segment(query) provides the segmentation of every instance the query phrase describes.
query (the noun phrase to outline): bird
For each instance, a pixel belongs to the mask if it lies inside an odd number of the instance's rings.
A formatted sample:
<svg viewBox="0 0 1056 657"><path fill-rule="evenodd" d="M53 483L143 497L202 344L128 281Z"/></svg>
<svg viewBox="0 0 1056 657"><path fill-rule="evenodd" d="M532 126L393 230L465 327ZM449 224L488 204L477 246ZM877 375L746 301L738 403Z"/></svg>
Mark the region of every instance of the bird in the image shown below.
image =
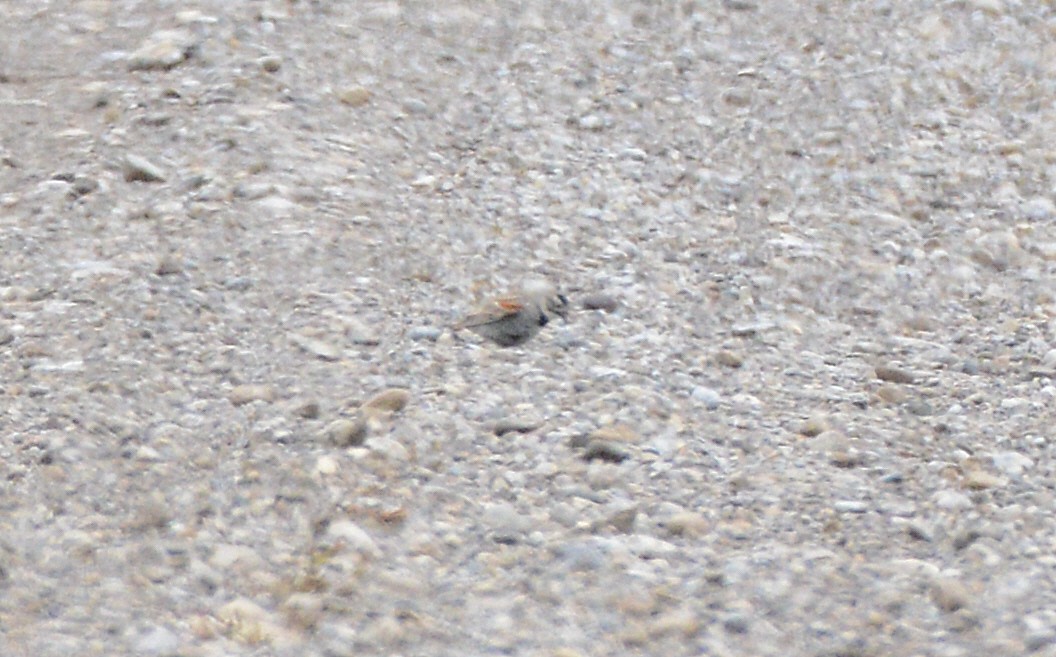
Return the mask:
<svg viewBox="0 0 1056 657"><path fill-rule="evenodd" d="M512 347L524 344L549 323L551 314L566 319L570 301L563 295L558 293L550 284L542 285L526 285L522 291L490 299L452 328L457 330L468 329L502 347Z"/></svg>

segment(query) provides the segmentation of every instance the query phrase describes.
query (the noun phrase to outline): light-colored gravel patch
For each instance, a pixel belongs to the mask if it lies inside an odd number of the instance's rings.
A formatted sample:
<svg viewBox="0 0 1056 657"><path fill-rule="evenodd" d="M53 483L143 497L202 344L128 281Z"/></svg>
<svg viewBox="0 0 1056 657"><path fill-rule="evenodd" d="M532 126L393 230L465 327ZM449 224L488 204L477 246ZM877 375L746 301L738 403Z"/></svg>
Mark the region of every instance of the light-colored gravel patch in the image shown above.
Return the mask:
<svg viewBox="0 0 1056 657"><path fill-rule="evenodd" d="M234 2L147 3L119 0L48 3L14 0L0 4L0 646L3 656L464 655L1056 655L1056 462L1051 453L1056 385L1056 7L1016 0L795 2L758 1ZM451 326L481 298L542 276L566 293L574 310L523 346L504 350Z"/></svg>

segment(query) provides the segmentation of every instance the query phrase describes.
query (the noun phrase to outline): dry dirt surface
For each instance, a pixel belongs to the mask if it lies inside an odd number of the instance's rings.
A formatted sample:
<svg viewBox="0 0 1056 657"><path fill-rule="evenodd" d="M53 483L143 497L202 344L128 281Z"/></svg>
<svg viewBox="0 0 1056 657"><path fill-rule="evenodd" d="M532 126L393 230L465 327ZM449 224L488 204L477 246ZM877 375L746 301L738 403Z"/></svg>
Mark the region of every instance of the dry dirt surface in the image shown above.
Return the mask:
<svg viewBox="0 0 1056 657"><path fill-rule="evenodd" d="M439 656L895 656L1056 655L1056 429L1056 5L1018 0L344 1L4 0L0 19L0 656ZM504 349L450 327L484 297L541 277L560 287L575 309L523 346Z"/></svg>

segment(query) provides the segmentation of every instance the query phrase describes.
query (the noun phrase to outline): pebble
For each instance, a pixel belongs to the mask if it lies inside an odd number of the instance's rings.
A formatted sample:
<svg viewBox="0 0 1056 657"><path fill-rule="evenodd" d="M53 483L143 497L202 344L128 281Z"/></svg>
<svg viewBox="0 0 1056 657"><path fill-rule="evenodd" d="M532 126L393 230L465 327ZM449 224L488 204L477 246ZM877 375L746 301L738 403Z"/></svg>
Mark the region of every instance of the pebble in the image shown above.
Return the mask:
<svg viewBox="0 0 1056 657"><path fill-rule="evenodd" d="M291 342L303 351L317 358L327 361L335 361L339 360L342 354L342 350L336 345L313 337L294 333L289 336Z"/></svg>
<svg viewBox="0 0 1056 657"><path fill-rule="evenodd" d="M399 441L390 436L385 435L381 435L371 441L371 450L373 454L398 463L403 463L408 461L410 456L407 448Z"/></svg>
<svg viewBox="0 0 1056 657"><path fill-rule="evenodd" d="M829 462L833 465L840 468L852 468L864 465L865 461L864 455L855 449L851 448L846 450L835 450L829 453Z"/></svg>
<svg viewBox="0 0 1056 657"><path fill-rule="evenodd" d="M378 393L363 403L362 408L366 410L374 410L388 412L397 412L403 410L409 402L411 395L410 391L404 388L389 388Z"/></svg>
<svg viewBox="0 0 1056 657"><path fill-rule="evenodd" d="M1031 652L1035 652L1056 643L1056 630L1046 628L1027 632L1024 638L1024 647Z"/></svg>
<svg viewBox="0 0 1056 657"><path fill-rule="evenodd" d="M579 127L585 130L592 131L598 131L602 130L606 127L605 122L600 116L592 114L580 118L578 122Z"/></svg>
<svg viewBox="0 0 1056 657"><path fill-rule="evenodd" d="M883 381L900 384L911 384L915 382L916 378L911 372L903 368L892 365L879 365L874 368L876 377Z"/></svg>
<svg viewBox="0 0 1056 657"><path fill-rule="evenodd" d="M327 476L331 476L337 473L341 469L336 459L329 455L324 455L319 457L316 462L315 471L321 475Z"/></svg>
<svg viewBox="0 0 1056 657"><path fill-rule="evenodd" d="M492 430L495 435L500 436L510 433L518 433L525 434L536 430L542 426L540 420L526 419L507 418L497 421L494 425Z"/></svg>
<svg viewBox="0 0 1056 657"><path fill-rule="evenodd" d="M1018 452L1010 451L994 453L991 458L994 467L1006 475L1012 477L1020 477L1025 471L1034 467L1034 460Z"/></svg>
<svg viewBox="0 0 1056 657"><path fill-rule="evenodd" d="M229 571L236 570L240 572L258 569L263 566L263 560L255 550L247 546L220 544L215 546L209 559L208 566L219 571Z"/></svg>
<svg viewBox="0 0 1056 657"><path fill-rule="evenodd" d="M361 86L354 86L345 89L338 92L337 96L340 102L351 107L360 107L366 105L370 100L372 95L369 89Z"/></svg>
<svg viewBox="0 0 1056 657"><path fill-rule="evenodd" d="M619 463L629 458L630 454L625 450L614 443L603 440L591 440L587 444L583 454L584 459L590 461L595 459L614 463Z"/></svg>
<svg viewBox="0 0 1056 657"><path fill-rule="evenodd" d="M1053 199L1042 196L1038 196L1024 202L1022 206L1022 211L1026 219L1033 222L1050 221L1056 218L1056 203Z"/></svg>
<svg viewBox="0 0 1056 657"><path fill-rule="evenodd" d="M801 424L797 431L799 434L807 437L814 437L818 436L829 429L829 424L827 419L819 414L808 419Z"/></svg>
<svg viewBox="0 0 1056 657"><path fill-rule="evenodd" d="M972 469L965 473L962 484L967 488L971 490L983 490L991 488L996 488L1005 486L1008 482L1003 478L988 472L977 469Z"/></svg>
<svg viewBox="0 0 1056 657"><path fill-rule="evenodd" d="M576 539L558 543L552 550L556 559L565 569L573 571L594 571L602 569L610 559L610 549L608 543L603 537Z"/></svg>
<svg viewBox="0 0 1056 657"><path fill-rule="evenodd" d="M968 547L984 535L979 530L973 527L969 527L958 532L953 536L952 543L954 549L959 551Z"/></svg>
<svg viewBox="0 0 1056 657"><path fill-rule="evenodd" d="M326 531L326 536L330 541L341 544L340 546L362 555L374 558L381 556L382 552L370 534L351 520L342 519L331 522Z"/></svg>
<svg viewBox="0 0 1056 657"><path fill-rule="evenodd" d="M265 72L272 73L276 73L281 69L282 63L282 58L274 55L268 55L258 59L258 63Z"/></svg>
<svg viewBox="0 0 1056 657"><path fill-rule="evenodd" d="M325 441L339 447L353 447L362 445L367 439L369 432L369 426L367 421L364 417L357 415L354 419L342 418L332 421L323 431L323 437Z"/></svg>
<svg viewBox="0 0 1056 657"><path fill-rule="evenodd" d="M154 270L155 274L159 276L169 276L178 274L183 271L183 264L180 258L173 254L166 254L159 259Z"/></svg>
<svg viewBox="0 0 1056 657"><path fill-rule="evenodd" d="M429 115L431 111L429 104L422 99L414 98L406 98L403 102L403 108L408 114L425 115Z"/></svg>
<svg viewBox="0 0 1056 657"><path fill-rule="evenodd" d="M759 321L735 325L731 328L731 335L735 337L746 338L753 337L776 328L775 323L768 321Z"/></svg>
<svg viewBox="0 0 1056 657"><path fill-rule="evenodd" d="M281 634L278 619L258 604L246 597L239 597L225 604L217 610L216 617L225 627L225 635L238 642L253 645L270 643Z"/></svg>
<svg viewBox="0 0 1056 657"><path fill-rule="evenodd" d="M315 593L299 592L291 595L282 602L281 608L288 622L301 630L311 630L315 628L323 617L325 609L325 603L323 597Z"/></svg>
<svg viewBox="0 0 1056 657"><path fill-rule="evenodd" d="M164 627L155 627L134 641L133 650L136 654L161 657L179 654L180 648L180 641L175 633Z"/></svg>
<svg viewBox="0 0 1056 657"><path fill-rule="evenodd" d="M935 411L931 404L924 400L916 399L906 403L905 408L907 412L920 417L927 417L933 415Z"/></svg>
<svg viewBox="0 0 1056 657"><path fill-rule="evenodd" d="M634 528L639 512L637 505L620 503L615 510L611 510L602 518L592 523L591 532L598 533L610 529L622 533L630 533Z"/></svg>
<svg viewBox="0 0 1056 657"><path fill-rule="evenodd" d="M932 495L932 500L938 508L949 510L965 510L973 508L974 504L970 498L966 495L957 491L949 490L941 490Z"/></svg>
<svg viewBox="0 0 1056 657"><path fill-rule="evenodd" d="M242 384L232 388L228 395L228 399L233 406L240 406L257 401L272 402L276 396L275 390L272 386L264 384Z"/></svg>
<svg viewBox="0 0 1056 657"><path fill-rule="evenodd" d="M599 292L584 295L581 299L581 305L584 310L598 310L611 313L617 309L619 304L615 296L608 294Z"/></svg>
<svg viewBox="0 0 1056 657"><path fill-rule="evenodd" d="M296 405L293 411L296 416L306 419L319 419L321 412L321 406L319 402L315 400L305 400Z"/></svg>
<svg viewBox="0 0 1056 657"><path fill-rule="evenodd" d="M443 332L442 329L431 326L418 326L411 328L408 332L408 337L413 341L425 341L436 342L441 336Z"/></svg>
<svg viewBox="0 0 1056 657"><path fill-rule="evenodd" d="M486 506L482 515L482 520L489 530L492 540L502 544L514 544L520 542L531 528L532 524L531 519L511 504L499 503Z"/></svg>
<svg viewBox="0 0 1056 657"><path fill-rule="evenodd" d="M941 576L936 578L931 582L930 595L933 602L940 610L948 613L957 611L968 606L972 598L970 591L963 583L950 577Z"/></svg>
<svg viewBox="0 0 1056 657"><path fill-rule="evenodd" d="M640 439L638 435L630 426L623 424L615 424L598 428L589 435L589 440L625 443L637 443Z"/></svg>
<svg viewBox="0 0 1056 657"><path fill-rule="evenodd" d="M934 541L934 535L930 528L922 522L911 520L904 525L907 535L914 539L929 543Z"/></svg>
<svg viewBox="0 0 1056 657"><path fill-rule="evenodd" d="M164 182L166 178L164 171L158 166L146 158L139 155L128 153L125 157L123 163L123 171L124 179L129 182Z"/></svg>
<svg viewBox="0 0 1056 657"><path fill-rule="evenodd" d="M859 514L865 513L870 509L870 505L866 502L854 500L841 500L834 503L834 508L837 512Z"/></svg>
<svg viewBox="0 0 1056 657"><path fill-rule="evenodd" d="M746 615L736 612L725 615L722 621L723 628L727 633L743 635L747 634L750 628L750 620Z"/></svg>
<svg viewBox="0 0 1056 657"><path fill-rule="evenodd" d="M903 472L895 471L887 474L882 477L881 481L886 484L901 484L905 482L906 478Z"/></svg>
<svg viewBox="0 0 1056 657"><path fill-rule="evenodd" d="M81 197L90 194L100 189L100 184L98 180L94 178L81 175L77 175L73 180L71 186L71 192L74 197Z"/></svg>
<svg viewBox="0 0 1056 657"><path fill-rule="evenodd" d="M721 394L711 388L700 386L696 386L692 389L691 398L696 401L701 402L709 410L714 410L720 407L722 400Z"/></svg>
<svg viewBox="0 0 1056 657"><path fill-rule="evenodd" d="M734 369L742 367L744 362L743 356L741 354L728 350L720 350L715 354L714 359L716 363L722 366Z"/></svg>
<svg viewBox="0 0 1056 657"><path fill-rule="evenodd" d="M682 511L675 514L664 520L661 524L670 536L688 537L692 538L704 536L710 528L710 522L702 514L690 511Z"/></svg>
<svg viewBox="0 0 1056 657"><path fill-rule="evenodd" d="M349 340L354 344L362 346L376 346L381 343L381 339L375 329L354 317L350 317L344 319L345 327L345 332Z"/></svg>
<svg viewBox="0 0 1056 657"><path fill-rule="evenodd" d="M175 30L160 30L150 35L128 58L128 67L130 71L147 70L168 70L174 68L188 59L196 48L196 41L191 32L181 29Z"/></svg>

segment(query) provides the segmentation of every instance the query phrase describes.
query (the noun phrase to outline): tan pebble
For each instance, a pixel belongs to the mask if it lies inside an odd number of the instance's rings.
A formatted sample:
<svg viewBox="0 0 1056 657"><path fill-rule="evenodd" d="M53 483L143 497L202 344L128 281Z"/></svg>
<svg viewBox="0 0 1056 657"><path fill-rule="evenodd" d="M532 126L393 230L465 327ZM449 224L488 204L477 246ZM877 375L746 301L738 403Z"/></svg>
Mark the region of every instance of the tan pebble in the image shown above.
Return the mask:
<svg viewBox="0 0 1056 657"><path fill-rule="evenodd" d="M290 341L299 348L305 352L322 360L329 361L335 361L339 360L342 354L342 349L338 346L332 343L311 336L296 334L290 334Z"/></svg>
<svg viewBox="0 0 1056 657"><path fill-rule="evenodd" d="M173 520L173 513L171 507L160 493L156 493L149 498L139 506L130 522L129 529L144 531L150 529L163 529Z"/></svg>
<svg viewBox="0 0 1056 657"><path fill-rule="evenodd" d="M361 555L369 557L377 557L381 555L381 551L371 536L358 525L350 520L343 519L332 522L326 530L326 536L333 541L335 545Z"/></svg>
<svg viewBox="0 0 1056 657"><path fill-rule="evenodd" d="M1007 481L1001 477L982 470L977 470L973 469L968 471L965 475L962 482L965 487L971 490L983 490L991 488L1002 487L1006 485Z"/></svg>
<svg viewBox="0 0 1056 657"><path fill-rule="evenodd" d="M877 392L878 397L882 400L890 404L898 404L904 402L908 397L908 393L902 388L893 384L883 384Z"/></svg>
<svg viewBox="0 0 1056 657"><path fill-rule="evenodd" d="M1000 0L969 0L969 5L975 8L990 14L995 15L1003 13L1005 10L1005 4Z"/></svg>
<svg viewBox="0 0 1056 657"><path fill-rule="evenodd" d="M912 373L900 367L889 365L881 365L875 367L875 373L877 378L881 380L893 383L906 384L914 383L915 377Z"/></svg>
<svg viewBox="0 0 1056 657"><path fill-rule="evenodd" d="M635 520L638 514L638 507L630 507L615 512L593 524L593 530L597 532L603 529L611 528L621 533L630 533L633 529Z"/></svg>
<svg viewBox="0 0 1056 657"><path fill-rule="evenodd" d="M734 107L739 108L746 107L751 104L752 97L749 91L745 89L735 88L730 88L720 94L720 98L726 103Z"/></svg>
<svg viewBox="0 0 1056 657"><path fill-rule="evenodd" d="M359 107L364 105L370 101L371 93L366 87L356 86L344 90L338 93L338 97L341 102L352 107Z"/></svg>
<svg viewBox="0 0 1056 657"><path fill-rule="evenodd" d="M199 640L210 640L217 637L221 628L219 621L208 616L199 614L190 618L188 622L188 627L192 636Z"/></svg>
<svg viewBox="0 0 1056 657"><path fill-rule="evenodd" d="M599 310L607 312L614 312L618 306L618 302L616 298L610 295L603 293L586 294L581 301L582 307L587 310Z"/></svg>
<svg viewBox="0 0 1056 657"><path fill-rule="evenodd" d="M594 440L629 443L634 443L639 441L639 437L634 430L627 425L623 424L615 424L602 427L591 433L590 439Z"/></svg>
<svg viewBox="0 0 1056 657"><path fill-rule="evenodd" d="M721 350L715 354L715 362L722 366L732 368L740 368L743 364L743 357L737 353L727 350Z"/></svg>
<svg viewBox="0 0 1056 657"><path fill-rule="evenodd" d="M749 520L742 518L738 518L726 522L719 528L721 532L726 534L731 538L739 540L745 540L751 537L754 529L753 524Z"/></svg>
<svg viewBox="0 0 1056 657"><path fill-rule="evenodd" d="M294 593L282 603L282 609L290 624L301 629L311 629L315 627L323 616L324 606L320 596L309 593Z"/></svg>
<svg viewBox="0 0 1056 657"><path fill-rule="evenodd" d="M933 317L929 315L914 315L905 322L905 327L913 331L929 332L938 330L941 326L939 322Z"/></svg>
<svg viewBox="0 0 1056 657"><path fill-rule="evenodd" d="M310 401L306 401L298 405L294 410L296 415L305 419L318 419L320 415L321 409L319 402L312 400Z"/></svg>
<svg viewBox="0 0 1056 657"><path fill-rule="evenodd" d="M705 517L698 513L687 511L683 511L675 514L666 520L663 524L669 534L673 536L696 537L704 535L710 529L710 524Z"/></svg>
<svg viewBox="0 0 1056 657"><path fill-rule="evenodd" d="M864 459L859 451L852 449L847 450L839 450L833 451L830 455L830 463L837 467L844 468L851 468L859 466L864 463Z"/></svg>
<svg viewBox="0 0 1056 657"><path fill-rule="evenodd" d="M169 70L188 59L193 52L194 38L188 30L180 29L176 30L162 30L154 33L143 42L138 49L128 56L127 66L130 71L153 70Z"/></svg>
<svg viewBox="0 0 1056 657"><path fill-rule="evenodd" d="M828 421L822 416L813 416L802 423L796 432L807 437L814 437L819 435L829 429Z"/></svg>
<svg viewBox="0 0 1056 657"><path fill-rule="evenodd" d="M966 607L971 599L970 591L964 584L957 580L947 577L937 577L932 583L930 594L931 599L940 610L947 612L953 612Z"/></svg>
<svg viewBox="0 0 1056 657"><path fill-rule="evenodd" d="M838 451L844 451L850 449L850 442L846 435L837 430L829 429L819 434L809 443L811 447L819 451L827 452Z"/></svg>
<svg viewBox="0 0 1056 657"><path fill-rule="evenodd" d="M329 442L339 447L350 447L362 445L366 441L369 431L368 423L363 416L358 415L351 419L341 418L333 421L323 431L324 438Z"/></svg>
<svg viewBox="0 0 1056 657"><path fill-rule="evenodd" d="M235 406L240 406L255 401L263 401L270 402L274 400L275 396L275 391L271 386L262 384L242 384L234 387L228 394L229 401Z"/></svg>
<svg viewBox="0 0 1056 657"><path fill-rule="evenodd" d="M692 637L700 631L701 623L697 615L687 609L676 609L663 614L656 618L649 629L654 636L679 635L683 637Z"/></svg>
<svg viewBox="0 0 1056 657"><path fill-rule="evenodd" d="M123 173L124 179L128 182L164 182L167 176L161 168L145 158L134 154L126 154L123 164Z"/></svg>
<svg viewBox="0 0 1056 657"><path fill-rule="evenodd" d="M639 621L633 621L625 624L622 629L616 636L619 641L629 646L640 646L650 642L651 639L647 628Z"/></svg>
<svg viewBox="0 0 1056 657"><path fill-rule="evenodd" d="M270 73L274 73L281 69L282 60L279 56L270 55L262 57L258 60L263 70Z"/></svg>
<svg viewBox="0 0 1056 657"><path fill-rule="evenodd" d="M243 621L259 621L267 619L269 616L268 612L262 607L248 598L242 597L231 601L224 605L218 610L216 615L219 620L224 623L229 623Z"/></svg>
<svg viewBox="0 0 1056 657"><path fill-rule="evenodd" d="M362 408L393 412L400 411L406 406L410 399L410 391L403 388L390 388L379 393L362 404Z"/></svg>
<svg viewBox="0 0 1056 657"><path fill-rule="evenodd" d="M407 638L407 632L398 619L392 616L386 615L365 628L362 633L362 637L364 641L370 644L390 645L401 641Z"/></svg>
<svg viewBox="0 0 1056 657"><path fill-rule="evenodd" d="M160 258L155 268L155 273L159 276L165 276L177 274L182 271L182 266L178 257L171 255L167 255Z"/></svg>

